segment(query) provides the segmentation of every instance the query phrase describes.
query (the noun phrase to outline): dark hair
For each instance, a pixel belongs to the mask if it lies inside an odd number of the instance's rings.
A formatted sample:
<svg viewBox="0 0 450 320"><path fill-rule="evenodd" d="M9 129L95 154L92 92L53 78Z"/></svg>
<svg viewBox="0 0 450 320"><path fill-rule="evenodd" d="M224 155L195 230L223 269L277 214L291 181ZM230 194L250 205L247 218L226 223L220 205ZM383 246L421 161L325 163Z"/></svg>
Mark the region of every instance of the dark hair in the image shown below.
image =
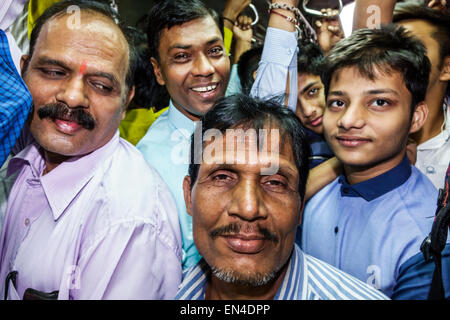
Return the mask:
<svg viewBox="0 0 450 320"><path fill-rule="evenodd" d="M209 16L213 18L223 36L223 25L218 15L214 10L209 8L202 2L198 0L159 0L151 9L148 15L147 35L148 39L150 54L153 57L158 61L160 61L158 50L160 42L160 37L162 32L165 28L169 29L174 26L180 25L193 20Z"/></svg>
<svg viewBox="0 0 450 320"><path fill-rule="evenodd" d="M130 38L136 51L136 66L134 73L135 94L129 106L129 109L138 108L148 108L152 107L156 87L155 82L153 79L148 47L147 38L146 34L140 29L129 26L125 28L130 35Z"/></svg>
<svg viewBox="0 0 450 320"><path fill-rule="evenodd" d="M134 85L134 71L136 68L136 53L129 34L126 29L124 24L120 22L120 17L111 7L108 3L99 1L75 0L63 0L52 5L38 18L30 36L29 54L30 58L32 57L38 37L44 24L55 16L59 16L67 13L71 6L76 6L82 11L89 11L101 14L110 19L119 27L128 43L129 51L129 67L126 78L126 84L129 89ZM24 71L27 69L28 63L25 64Z"/></svg>
<svg viewBox="0 0 450 320"><path fill-rule="evenodd" d="M323 52L318 44L309 42L310 41L304 41L299 46L301 49L298 55L298 72L320 76L322 72L323 68L323 64L325 56L324 56Z"/></svg>
<svg viewBox="0 0 450 320"><path fill-rule="evenodd" d="M376 78L375 73L375 69L387 73L394 71L398 71L402 74L404 83L412 96L412 103L411 108L413 111L417 104L425 100L428 85L431 66L424 46L421 41L409 34L404 28L390 24L381 27L380 29L361 29L354 32L350 37L343 39L336 44L325 59L324 70L321 77L323 83L325 87L325 94L328 95L331 79L334 73L339 70L346 67L356 67L363 76L372 80Z"/></svg>
<svg viewBox="0 0 450 320"><path fill-rule="evenodd" d="M445 13L441 11L429 8L421 4L409 2L401 2L396 5L394 11L393 22L397 23L406 20L423 20L433 25L437 30L429 36L436 40L440 47L440 65L437 67L441 70L444 58L450 55L450 14L446 11Z"/></svg>
<svg viewBox="0 0 450 320"><path fill-rule="evenodd" d="M309 157L311 152L306 133L298 117L291 110L272 100L262 100L250 97L247 95L239 94L220 99L211 110L206 113L202 119L202 125L197 127L191 139L191 162L189 166L189 174L191 178L191 187L194 185L198 175L200 164L195 162L196 156L196 143L201 143L203 149L203 137L206 131L210 129L216 129L223 133L228 129L237 128L248 129L252 128L259 132L260 129L268 129L274 126L279 129L281 135L280 140L285 145L290 142L296 165L299 175L299 181L298 190L302 200L304 198L309 170ZM195 140L195 136L202 136L201 142Z"/></svg>
<svg viewBox="0 0 450 320"><path fill-rule="evenodd" d="M261 58L263 50L263 46L257 46L243 53L239 59L238 64L238 73L240 81L242 88L242 93L249 95L254 82L253 74L258 68Z"/></svg>

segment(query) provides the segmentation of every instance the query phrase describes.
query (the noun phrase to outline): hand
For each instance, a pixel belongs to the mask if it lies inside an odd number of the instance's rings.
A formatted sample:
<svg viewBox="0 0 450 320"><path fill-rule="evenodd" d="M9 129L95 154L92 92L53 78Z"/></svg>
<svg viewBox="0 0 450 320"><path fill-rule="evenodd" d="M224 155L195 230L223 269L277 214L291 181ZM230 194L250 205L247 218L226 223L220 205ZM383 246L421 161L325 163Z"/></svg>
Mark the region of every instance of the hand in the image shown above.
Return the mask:
<svg viewBox="0 0 450 320"><path fill-rule="evenodd" d="M343 32L341 28L338 15L339 11L330 9L322 9L321 12L326 14L328 17L316 20L315 25L319 44L323 51L325 55L329 52L336 43L344 37Z"/></svg>
<svg viewBox="0 0 450 320"><path fill-rule="evenodd" d="M223 12L223 16L234 21L236 21L236 20L240 13L248 7L251 2L251 0L227 0L224 11Z"/></svg>
<svg viewBox="0 0 450 320"><path fill-rule="evenodd" d="M236 40L241 41L245 41L250 42L252 41L253 33L252 27L251 25L253 21L252 18L244 15L240 15L237 19L235 24L233 28L233 33L236 38Z"/></svg>
<svg viewBox="0 0 450 320"><path fill-rule="evenodd" d="M281 3L285 3L293 6L298 7L299 3L299 0L272 0L272 3L278 2Z"/></svg>
<svg viewBox="0 0 450 320"><path fill-rule="evenodd" d="M446 0L428 0L428 7L433 9L445 12L446 10Z"/></svg>

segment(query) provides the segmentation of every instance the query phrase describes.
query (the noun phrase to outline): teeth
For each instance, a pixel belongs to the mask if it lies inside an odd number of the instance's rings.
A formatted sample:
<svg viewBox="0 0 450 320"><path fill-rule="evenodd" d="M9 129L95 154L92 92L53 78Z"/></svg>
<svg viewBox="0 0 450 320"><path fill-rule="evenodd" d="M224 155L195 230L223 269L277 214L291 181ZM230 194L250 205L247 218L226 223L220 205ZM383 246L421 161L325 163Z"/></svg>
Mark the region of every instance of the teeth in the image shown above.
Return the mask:
<svg viewBox="0 0 450 320"><path fill-rule="evenodd" d="M200 92L208 92L216 89L217 87L217 85L214 85L210 86L202 87L192 88L193 91Z"/></svg>

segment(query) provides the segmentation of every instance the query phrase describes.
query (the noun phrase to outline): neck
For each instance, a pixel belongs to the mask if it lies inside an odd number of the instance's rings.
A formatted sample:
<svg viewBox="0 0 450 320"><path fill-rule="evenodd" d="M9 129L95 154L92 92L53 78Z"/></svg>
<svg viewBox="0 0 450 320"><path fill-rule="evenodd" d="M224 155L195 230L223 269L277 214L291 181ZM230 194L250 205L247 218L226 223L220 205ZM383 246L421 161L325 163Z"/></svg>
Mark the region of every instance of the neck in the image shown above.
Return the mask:
<svg viewBox="0 0 450 320"><path fill-rule="evenodd" d="M415 133L411 134L411 138L415 140L417 143L419 145L433 138L441 133L441 129L445 118L443 108L442 108L444 101L446 91L446 87L447 83L446 82L441 86L434 86L433 88L429 88L425 101L427 105L429 110L427 119L422 129Z"/></svg>
<svg viewBox="0 0 450 320"><path fill-rule="evenodd" d="M350 185L352 185L366 181L374 178L392 169L400 164L404 157L406 152L406 147L404 150L395 156L377 165L373 166L362 166L360 167L344 165L344 170L347 181Z"/></svg>
<svg viewBox="0 0 450 320"><path fill-rule="evenodd" d="M48 151L44 151L44 157L46 162L46 166L44 170L43 175L47 174L69 158L71 158L70 157L54 153Z"/></svg>
<svg viewBox="0 0 450 320"><path fill-rule="evenodd" d="M286 264L279 272L274 280L265 285L259 286L242 285L225 282L212 275L208 281L205 294L205 299L208 300L273 300L280 287L283 282L290 259Z"/></svg>
<svg viewBox="0 0 450 320"><path fill-rule="evenodd" d="M201 120L201 116L196 115L189 112L181 106L180 106L172 100L173 106L180 112L185 116L191 120L195 122Z"/></svg>

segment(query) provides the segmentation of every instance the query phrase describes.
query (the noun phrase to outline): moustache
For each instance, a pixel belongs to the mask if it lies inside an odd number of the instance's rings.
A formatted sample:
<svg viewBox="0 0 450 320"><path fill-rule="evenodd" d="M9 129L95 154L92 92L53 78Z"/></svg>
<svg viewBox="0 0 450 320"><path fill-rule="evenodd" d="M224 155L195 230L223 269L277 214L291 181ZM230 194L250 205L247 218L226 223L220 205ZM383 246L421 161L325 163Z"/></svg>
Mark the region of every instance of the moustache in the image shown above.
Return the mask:
<svg viewBox="0 0 450 320"><path fill-rule="evenodd" d="M213 238L220 236L229 236L238 235L242 230L246 233L259 233L264 240L268 240L278 244L279 240L277 235L273 233L268 229L260 226L259 224L255 225L245 224L232 223L228 225L216 228L208 234Z"/></svg>
<svg viewBox="0 0 450 320"><path fill-rule="evenodd" d="M72 109L64 104L56 103L53 103L42 106L37 112L40 119L48 118L53 120L60 119L66 121L76 122L84 128L88 130L93 130L96 125L94 118L86 111L80 108Z"/></svg>

